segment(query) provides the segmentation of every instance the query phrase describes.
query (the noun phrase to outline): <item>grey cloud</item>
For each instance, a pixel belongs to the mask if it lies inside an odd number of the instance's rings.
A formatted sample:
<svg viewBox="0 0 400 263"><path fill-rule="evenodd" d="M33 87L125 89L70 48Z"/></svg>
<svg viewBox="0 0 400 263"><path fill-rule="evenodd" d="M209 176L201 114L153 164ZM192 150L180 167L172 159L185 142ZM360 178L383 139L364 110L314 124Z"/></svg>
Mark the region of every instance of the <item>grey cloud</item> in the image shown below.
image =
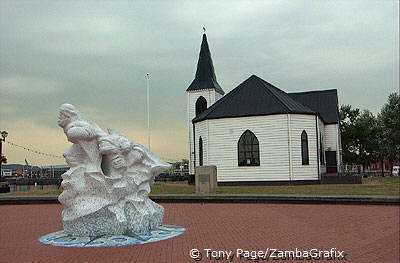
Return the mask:
<svg viewBox="0 0 400 263"><path fill-rule="evenodd" d="M395 91L399 84L398 43L398 2L392 1L180 1L170 3L166 1L1 1L0 6L0 22L1 32L0 49L1 107L8 110L0 119L8 122L18 119L28 119L46 126L54 126L55 115L47 113L53 111L63 102L68 101L82 107L95 108L105 124L117 116L121 126L128 121L145 125L145 73L151 72L151 100L154 128L176 127L183 130L186 126L186 103L185 90L194 76L201 39L201 28L205 24L218 80L227 93L250 75L256 74L286 91L296 91L338 88L340 102L378 111L390 92ZM9 92L13 88L3 81L11 78L20 79L20 87L14 88L25 92ZM43 83L53 83L47 92L43 95Z"/></svg>

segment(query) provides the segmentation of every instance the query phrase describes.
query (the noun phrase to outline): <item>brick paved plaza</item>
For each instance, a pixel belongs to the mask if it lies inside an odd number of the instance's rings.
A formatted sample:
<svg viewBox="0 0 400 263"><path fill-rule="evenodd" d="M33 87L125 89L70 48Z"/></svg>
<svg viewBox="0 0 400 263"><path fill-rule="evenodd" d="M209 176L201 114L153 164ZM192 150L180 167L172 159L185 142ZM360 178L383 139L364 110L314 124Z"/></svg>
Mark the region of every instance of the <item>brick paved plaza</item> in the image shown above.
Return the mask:
<svg viewBox="0 0 400 263"><path fill-rule="evenodd" d="M190 249L196 248L203 252L206 247L215 250L264 250L269 247L281 250L292 250L296 248L307 250L314 248L325 250L332 248L346 251L346 262L399 262L399 206L324 205L284 204L216 204L204 203L184 204L164 203L165 211L165 223L184 226L188 232L172 239L142 245L108 248L64 248L44 245L37 241L40 236L62 229L60 217L62 206L57 204L19 205L0 205L0 262L116 262L120 263L131 262L175 262L196 262L188 256ZM235 258L235 262L254 262L249 260ZM202 262L210 262L211 260L203 257Z"/></svg>

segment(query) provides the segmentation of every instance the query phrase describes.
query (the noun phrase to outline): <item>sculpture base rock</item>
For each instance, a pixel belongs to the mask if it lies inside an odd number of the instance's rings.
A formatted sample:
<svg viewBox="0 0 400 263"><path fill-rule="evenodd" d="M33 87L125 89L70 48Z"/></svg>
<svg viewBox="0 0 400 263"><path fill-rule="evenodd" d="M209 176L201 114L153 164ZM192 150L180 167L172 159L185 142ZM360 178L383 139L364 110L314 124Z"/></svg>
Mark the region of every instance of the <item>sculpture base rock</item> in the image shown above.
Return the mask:
<svg viewBox="0 0 400 263"><path fill-rule="evenodd" d="M65 247L73 247L77 248L84 247L109 247L133 245L143 244L153 242L164 240L175 237L185 232L185 228L179 226L171 225L160 225L153 230L149 232L140 233L129 235L106 235L95 237L80 237L72 236L63 231L56 232L45 235L38 239L42 244Z"/></svg>
<svg viewBox="0 0 400 263"><path fill-rule="evenodd" d="M104 235L118 235L139 233L144 232L148 232L155 229L162 224L164 212L164 208L151 200L147 198L146 200L134 202L130 201L125 204L125 212L126 220L122 222L118 220L115 214L113 213L106 207L99 210L94 213L72 220L63 220L63 225L65 233L75 237L83 237L87 236L92 237L96 237Z"/></svg>

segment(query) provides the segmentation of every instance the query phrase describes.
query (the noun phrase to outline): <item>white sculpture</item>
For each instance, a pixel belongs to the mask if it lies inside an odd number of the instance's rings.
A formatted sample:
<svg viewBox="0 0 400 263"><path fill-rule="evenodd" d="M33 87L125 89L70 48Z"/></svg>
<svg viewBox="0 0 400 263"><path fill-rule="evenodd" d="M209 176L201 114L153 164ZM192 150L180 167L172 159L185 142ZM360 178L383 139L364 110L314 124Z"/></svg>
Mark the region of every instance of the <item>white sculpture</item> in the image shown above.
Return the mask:
<svg viewBox="0 0 400 263"><path fill-rule="evenodd" d="M65 206L62 215L64 230L67 234L77 236L89 236L93 237L107 235L131 234L150 231L162 224L164 211L162 207L149 199L150 186L155 176L164 171L170 169L170 165L162 161L150 152L145 146L129 141L126 137L109 128L107 133L100 129L98 125L85 119L73 105L65 104L60 106L58 125L63 128L68 140L74 144L63 154L71 169L62 175L62 184L63 191L57 199Z"/></svg>

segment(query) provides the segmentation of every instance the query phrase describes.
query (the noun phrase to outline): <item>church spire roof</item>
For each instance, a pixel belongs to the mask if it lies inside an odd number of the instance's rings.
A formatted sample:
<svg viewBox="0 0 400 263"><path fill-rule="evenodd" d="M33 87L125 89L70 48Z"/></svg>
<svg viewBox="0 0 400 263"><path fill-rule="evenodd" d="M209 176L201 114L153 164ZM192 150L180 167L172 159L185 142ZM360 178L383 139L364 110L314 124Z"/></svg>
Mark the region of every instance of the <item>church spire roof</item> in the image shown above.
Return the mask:
<svg viewBox="0 0 400 263"><path fill-rule="evenodd" d="M206 89L214 89L220 94L224 95L224 92L220 86L217 81L211 56L207 40L206 34L204 32L203 36L196 73L195 78L188 88L187 91Z"/></svg>

